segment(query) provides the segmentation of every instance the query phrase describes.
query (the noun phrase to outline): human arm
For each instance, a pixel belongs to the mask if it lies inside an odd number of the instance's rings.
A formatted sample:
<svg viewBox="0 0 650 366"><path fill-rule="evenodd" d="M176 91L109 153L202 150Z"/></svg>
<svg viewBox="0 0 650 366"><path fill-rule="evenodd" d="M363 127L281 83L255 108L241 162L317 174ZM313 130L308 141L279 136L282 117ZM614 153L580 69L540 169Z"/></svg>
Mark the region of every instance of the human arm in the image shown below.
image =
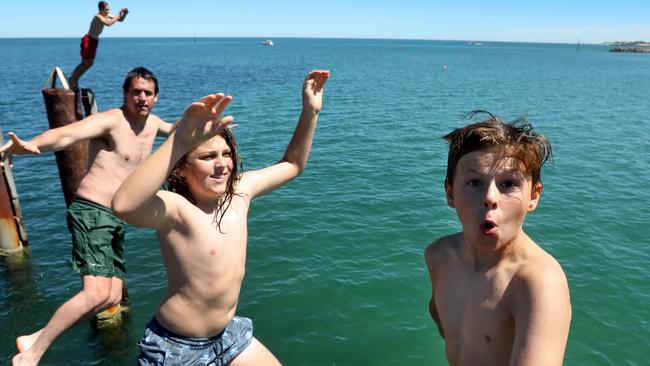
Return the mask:
<svg viewBox="0 0 650 366"><path fill-rule="evenodd" d="M559 265L556 263L549 268L532 270L527 273L518 274L513 280L513 292L515 297L512 309L512 313L515 324L515 336L510 365L526 366L533 365L562 365L570 326L571 310L569 290L566 278Z"/></svg>
<svg viewBox="0 0 650 366"><path fill-rule="evenodd" d="M57 151L62 150L74 143L81 141L91 139L100 136L110 129L115 120L110 111L90 116L83 120L60 127L48 130L28 141L22 140L14 132L7 132L11 140L0 147L0 151L4 156L4 160L9 160L11 165L12 155L39 154L42 152Z"/></svg>
<svg viewBox="0 0 650 366"><path fill-rule="evenodd" d="M126 15L125 14L124 15L122 9L119 14L120 15L114 16L116 15L109 14L105 16L98 12L95 16L100 22L106 26L111 26L117 22L123 20Z"/></svg>
<svg viewBox="0 0 650 366"><path fill-rule="evenodd" d="M169 136L171 133L172 128L174 124L166 122L160 119L159 118L158 127L157 136Z"/></svg>
<svg viewBox="0 0 650 366"><path fill-rule="evenodd" d="M238 190L251 196L251 198L267 193L285 184L300 174L306 167L311 148L319 114L321 110L324 86L330 74L325 70L314 70L309 73L304 81L302 89L302 110L296 128L283 157L279 162L271 166L244 174L238 186Z"/></svg>
<svg viewBox="0 0 650 366"><path fill-rule="evenodd" d="M114 196L112 202L112 208L115 214L133 225L147 227L161 227L171 220L179 220L179 201L176 194L165 192L158 192L177 161L198 144L214 136L218 130L233 120L230 116L221 118L221 114L233 98L222 94L213 94L204 97L190 105L179 122L178 127L160 147L133 171L120 187Z"/></svg>
<svg viewBox="0 0 650 366"><path fill-rule="evenodd" d="M437 326L440 335L444 338L444 331L442 327L436 305L435 298L435 265L434 244L430 244L425 250L424 255L425 259L425 263L427 267L429 275L432 288L432 292L431 297L429 301L429 311L430 315L435 322Z"/></svg>

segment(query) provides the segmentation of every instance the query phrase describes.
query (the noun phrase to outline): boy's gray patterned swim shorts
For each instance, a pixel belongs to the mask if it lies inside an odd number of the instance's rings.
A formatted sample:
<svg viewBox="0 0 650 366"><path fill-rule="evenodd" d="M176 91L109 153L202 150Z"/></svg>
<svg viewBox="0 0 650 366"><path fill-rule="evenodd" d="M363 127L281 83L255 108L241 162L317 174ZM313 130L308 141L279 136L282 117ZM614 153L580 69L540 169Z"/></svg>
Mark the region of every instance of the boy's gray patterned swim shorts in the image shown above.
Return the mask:
<svg viewBox="0 0 650 366"><path fill-rule="evenodd" d="M192 338L179 335L168 330L158 323L155 317L147 324L144 336L138 344L141 351L138 361L138 366L145 366L154 365L158 366L191 365L198 365L221 366L231 361L241 353L252 341L253 326L251 319L235 316L224 329L214 337L206 338Z"/></svg>

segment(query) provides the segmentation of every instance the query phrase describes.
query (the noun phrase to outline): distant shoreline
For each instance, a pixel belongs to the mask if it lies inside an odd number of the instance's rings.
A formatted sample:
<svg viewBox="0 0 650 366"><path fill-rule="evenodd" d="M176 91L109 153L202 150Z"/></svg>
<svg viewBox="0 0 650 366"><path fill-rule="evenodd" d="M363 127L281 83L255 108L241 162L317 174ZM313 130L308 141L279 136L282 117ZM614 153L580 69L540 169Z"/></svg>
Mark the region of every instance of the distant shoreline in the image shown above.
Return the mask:
<svg viewBox="0 0 650 366"><path fill-rule="evenodd" d="M604 42L605 45L612 46L625 46L644 47L650 47L650 42L642 41L614 41L612 42Z"/></svg>
<svg viewBox="0 0 650 366"><path fill-rule="evenodd" d="M650 42L642 41L616 41L614 42L604 42L605 45L610 46L616 46L608 51L611 52L624 53L650 53L650 48L645 48L650 46Z"/></svg>
<svg viewBox="0 0 650 366"><path fill-rule="evenodd" d="M634 47L616 47L611 49L610 48L610 52L631 53L650 53L650 48Z"/></svg>

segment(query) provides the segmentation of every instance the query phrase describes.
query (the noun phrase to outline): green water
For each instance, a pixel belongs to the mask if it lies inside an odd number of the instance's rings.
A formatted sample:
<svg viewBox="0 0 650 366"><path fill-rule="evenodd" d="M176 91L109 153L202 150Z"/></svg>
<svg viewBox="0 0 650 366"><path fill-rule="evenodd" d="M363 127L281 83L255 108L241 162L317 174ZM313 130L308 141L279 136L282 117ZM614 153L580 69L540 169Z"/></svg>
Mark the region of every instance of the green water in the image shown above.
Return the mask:
<svg viewBox="0 0 650 366"><path fill-rule="evenodd" d="M332 71L310 162L303 176L282 189L255 201L250 212L247 271L237 313L254 319L255 335L286 365L445 365L444 344L427 312L430 287L421 252L433 239L460 229L454 211L445 206L443 184L447 150L440 136L461 124L465 112L484 108L508 120L524 115L552 141L556 162L543 170L544 189L539 208L526 219L526 231L562 264L570 284L573 315L565 365L644 365L650 331L649 230L650 133L648 88L650 84L650 56L642 54L612 54L603 46L550 45L494 43L471 47L462 42L436 42L371 40L277 39L274 47L262 47L253 39L106 39L102 40L95 65L80 83L95 90L100 110L120 106L123 76L134 66L143 65L156 72L160 81L160 100L154 112L172 122L189 102L212 91L223 91L235 97L229 109L240 125L236 132L246 169L256 169L280 159L300 111L300 82L308 69L323 68ZM14 352L14 337L43 327L56 307L79 290L79 279L67 265L70 247L63 201L53 155L16 158L14 173L33 254L28 260L0 259L0 281L4 290L0 299L0 362L7 363ZM133 302L132 314L122 329L97 333L85 321L59 338L44 357L43 365L132 365L138 353L136 345L167 284L153 231L130 229L127 242L128 283ZM68 74L78 61L78 39L0 40L5 87L0 90L0 121L2 129L29 138L48 126L40 90L53 66L60 65Z"/></svg>

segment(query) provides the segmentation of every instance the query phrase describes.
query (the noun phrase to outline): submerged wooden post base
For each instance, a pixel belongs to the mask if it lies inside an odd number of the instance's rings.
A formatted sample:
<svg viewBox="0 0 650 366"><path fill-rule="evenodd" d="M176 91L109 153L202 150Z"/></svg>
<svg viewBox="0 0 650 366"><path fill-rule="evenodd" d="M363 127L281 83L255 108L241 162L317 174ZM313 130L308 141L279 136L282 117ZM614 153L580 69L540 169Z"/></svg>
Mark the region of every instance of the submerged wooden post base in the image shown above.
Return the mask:
<svg viewBox="0 0 650 366"><path fill-rule="evenodd" d="M91 321L97 329L104 329L116 327L120 327L123 323L124 317L129 315L130 311L130 299L126 284L124 284L121 302L106 309L92 317Z"/></svg>
<svg viewBox="0 0 650 366"><path fill-rule="evenodd" d="M111 328L115 327L119 327L123 324L124 318L130 311L130 307L126 305L117 304L95 315L92 319L93 324L96 328L101 329Z"/></svg>

